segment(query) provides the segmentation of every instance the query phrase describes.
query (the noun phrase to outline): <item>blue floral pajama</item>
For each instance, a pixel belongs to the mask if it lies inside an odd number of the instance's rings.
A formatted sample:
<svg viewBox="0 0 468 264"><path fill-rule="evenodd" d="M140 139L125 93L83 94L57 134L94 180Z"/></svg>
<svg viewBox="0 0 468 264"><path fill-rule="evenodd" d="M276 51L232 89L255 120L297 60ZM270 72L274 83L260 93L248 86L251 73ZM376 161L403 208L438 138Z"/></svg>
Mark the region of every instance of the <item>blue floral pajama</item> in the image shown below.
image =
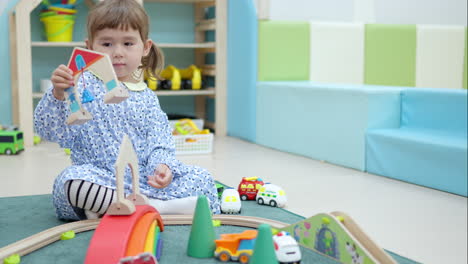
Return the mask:
<svg viewBox="0 0 468 264"><path fill-rule="evenodd" d="M207 196L213 213L220 213L217 191L212 177L208 171L202 168L183 164L175 158L175 148L172 133L172 129L165 114L160 107L158 99L154 92L147 88L143 91L129 91L131 97L118 104L103 104L103 97L106 90L101 80L89 72L85 72L76 87L81 95L84 87L95 97L94 101L83 104L83 108L91 113L93 119L82 125L67 125L66 120L70 113L67 102L58 100L52 95L52 87L48 90L39 103L35 110L34 122L37 133L45 139L58 143L62 147L71 149L72 166L65 169L55 180L53 191L53 200L58 218L63 219L75 220L80 219L69 203L64 188L65 181L81 179L110 188L115 189L115 171L114 166L124 134L129 135L138 156L140 179L140 192L150 198L165 200L195 196L202 194ZM170 185L162 189L155 188L147 184L147 176L152 175L159 164L166 164L171 170L173 174L173 180ZM123 181L126 195L131 192L131 181L130 170L128 167Z"/></svg>

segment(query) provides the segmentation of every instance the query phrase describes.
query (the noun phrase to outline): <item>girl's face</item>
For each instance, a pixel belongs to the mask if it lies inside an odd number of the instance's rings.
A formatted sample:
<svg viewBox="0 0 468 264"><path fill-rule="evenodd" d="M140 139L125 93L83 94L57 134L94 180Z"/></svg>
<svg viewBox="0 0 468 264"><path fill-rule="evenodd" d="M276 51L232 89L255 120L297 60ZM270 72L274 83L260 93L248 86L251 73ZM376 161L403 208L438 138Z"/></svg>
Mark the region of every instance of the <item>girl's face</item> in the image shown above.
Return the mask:
<svg viewBox="0 0 468 264"><path fill-rule="evenodd" d="M101 52L109 55L113 65L114 69L119 81L126 82L138 82L131 76L138 68L140 66L142 57L148 54L152 45L152 41L148 39L144 44L138 30L130 29L126 31L121 29L108 29L99 30L95 35L92 44L86 41L87 47L95 51Z"/></svg>

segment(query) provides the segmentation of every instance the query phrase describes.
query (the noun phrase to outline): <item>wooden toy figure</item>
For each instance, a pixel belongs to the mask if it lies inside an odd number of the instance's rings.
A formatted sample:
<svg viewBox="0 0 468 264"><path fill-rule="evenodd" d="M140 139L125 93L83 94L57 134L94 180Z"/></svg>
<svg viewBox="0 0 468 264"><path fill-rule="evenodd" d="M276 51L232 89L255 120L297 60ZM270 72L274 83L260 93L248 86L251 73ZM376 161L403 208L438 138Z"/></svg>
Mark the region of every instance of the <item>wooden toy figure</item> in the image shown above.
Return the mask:
<svg viewBox="0 0 468 264"><path fill-rule="evenodd" d="M107 92L104 97L104 103L110 104L115 103L119 103L126 99L129 95L127 90L121 87L113 68L110 58L106 54L94 51L76 47L73 51L70 59L68 63L68 66L73 72L74 83L78 83L78 80L82 75L85 70L91 71L102 80L107 89ZM72 125L80 125L92 119L92 115L82 107L82 103L90 102L94 99L91 93L84 87L83 93L81 102L77 91L74 86L72 86L65 90L66 98L69 103L71 114L67 120L67 124Z"/></svg>

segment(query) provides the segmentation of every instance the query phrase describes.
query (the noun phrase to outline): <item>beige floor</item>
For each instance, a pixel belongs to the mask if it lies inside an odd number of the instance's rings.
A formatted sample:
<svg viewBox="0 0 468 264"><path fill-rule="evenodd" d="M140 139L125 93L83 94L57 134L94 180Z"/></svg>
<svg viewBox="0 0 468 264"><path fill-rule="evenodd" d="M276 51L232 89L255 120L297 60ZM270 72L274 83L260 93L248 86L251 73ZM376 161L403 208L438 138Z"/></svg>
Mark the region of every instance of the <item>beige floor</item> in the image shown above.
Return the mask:
<svg viewBox="0 0 468 264"><path fill-rule="evenodd" d="M236 187L242 177L258 176L283 187L288 195L287 209L304 216L310 216L322 212L343 211L353 217L368 234L382 247L402 255L424 263L459 264L467 264L467 198L433 190L321 162L298 156L276 151L230 137L216 138L214 155L184 156L178 157L183 161L190 164L195 164L208 168L217 180ZM50 193L54 177L63 169L70 164L69 159L54 143L42 143L37 146L29 149L17 156L0 156L0 197Z"/></svg>

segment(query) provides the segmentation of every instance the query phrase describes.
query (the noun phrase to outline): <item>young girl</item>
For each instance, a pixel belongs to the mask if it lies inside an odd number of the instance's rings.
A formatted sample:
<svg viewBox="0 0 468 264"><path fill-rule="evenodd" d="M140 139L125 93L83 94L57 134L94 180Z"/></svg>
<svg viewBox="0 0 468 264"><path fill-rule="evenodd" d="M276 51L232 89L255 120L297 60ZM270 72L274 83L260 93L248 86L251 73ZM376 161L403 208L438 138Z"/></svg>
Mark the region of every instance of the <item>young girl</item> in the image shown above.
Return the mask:
<svg viewBox="0 0 468 264"><path fill-rule="evenodd" d="M138 72L150 71L156 76L163 66L163 55L148 36L149 22L146 12L135 0L105 0L96 5L89 13L87 25L88 37L86 44L89 49L108 54L118 78L129 91L131 97L118 104L103 104L103 97L106 90L98 76L86 70L76 87L81 95L84 84L96 99L82 105L92 114L93 119L82 125L68 126L65 121L70 113L65 99L64 90L74 85L71 69L61 64L52 74L51 79L53 86L46 93L37 106L34 119L37 132L45 139L59 143L61 147L72 149L72 166L68 167L56 178L53 188L53 200L58 218L72 220L92 218L104 214L115 197L115 183L114 166L124 134L129 135L139 159L140 192L150 198L150 204L161 210L161 206L171 207L180 204L193 208L198 195L203 194L207 196L213 213L220 212L214 181L208 171L198 167L185 165L175 159L175 148L170 126L166 115L161 109L156 95L142 82ZM127 167L124 184L126 195L131 191L131 175Z"/></svg>

